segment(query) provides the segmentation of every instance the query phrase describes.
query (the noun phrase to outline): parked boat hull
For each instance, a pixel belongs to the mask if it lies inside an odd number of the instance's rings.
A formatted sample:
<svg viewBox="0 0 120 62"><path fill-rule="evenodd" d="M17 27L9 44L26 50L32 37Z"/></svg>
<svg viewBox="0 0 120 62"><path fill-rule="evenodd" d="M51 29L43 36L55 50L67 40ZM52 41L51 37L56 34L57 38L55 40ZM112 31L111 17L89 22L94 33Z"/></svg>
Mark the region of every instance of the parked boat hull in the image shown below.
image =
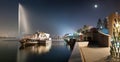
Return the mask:
<svg viewBox="0 0 120 62"><path fill-rule="evenodd" d="M23 39L19 41L21 42L20 43L23 45L28 45L41 44L45 44L51 42L51 40L39 40L27 39Z"/></svg>

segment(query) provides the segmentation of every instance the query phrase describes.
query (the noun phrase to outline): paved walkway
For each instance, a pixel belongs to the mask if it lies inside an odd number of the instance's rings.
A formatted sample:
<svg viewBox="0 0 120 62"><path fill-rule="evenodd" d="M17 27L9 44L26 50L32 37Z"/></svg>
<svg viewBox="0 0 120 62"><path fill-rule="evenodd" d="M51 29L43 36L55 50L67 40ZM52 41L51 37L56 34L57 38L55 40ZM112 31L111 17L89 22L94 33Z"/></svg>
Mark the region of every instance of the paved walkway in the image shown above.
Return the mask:
<svg viewBox="0 0 120 62"><path fill-rule="evenodd" d="M110 54L109 52L109 48L93 48L87 47L83 47L81 48L84 58L84 62L107 62L108 60L107 59Z"/></svg>
<svg viewBox="0 0 120 62"><path fill-rule="evenodd" d="M69 62L109 62L108 59L109 54L110 56L110 51L109 53L110 49L109 47L86 47L88 46L81 47L80 45L81 43L80 42L76 42L76 44L71 55ZM78 52L78 50L79 50L79 51Z"/></svg>
<svg viewBox="0 0 120 62"><path fill-rule="evenodd" d="M72 52L70 57L69 62L82 62L82 60L80 52L78 43L75 43L75 45Z"/></svg>

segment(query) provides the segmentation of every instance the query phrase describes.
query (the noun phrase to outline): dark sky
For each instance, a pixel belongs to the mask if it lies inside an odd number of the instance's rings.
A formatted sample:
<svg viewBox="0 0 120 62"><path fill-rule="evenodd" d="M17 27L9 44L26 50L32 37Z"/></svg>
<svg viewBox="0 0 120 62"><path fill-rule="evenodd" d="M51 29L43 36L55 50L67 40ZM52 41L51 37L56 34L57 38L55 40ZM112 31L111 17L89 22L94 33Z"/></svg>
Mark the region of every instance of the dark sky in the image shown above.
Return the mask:
<svg viewBox="0 0 120 62"><path fill-rule="evenodd" d="M116 12L120 12L120 0L20 0L18 1L14 0L0 0L0 8L1 6L2 10L0 10L0 24L1 24L0 28L3 28L3 30L0 30L0 32L8 30L8 28L9 26L11 31L15 28L16 30L16 26L13 25L17 25L17 18L16 20L17 12L17 7L16 7L18 3L21 3L22 6L24 6L29 22L30 28L30 32L32 33L38 30L41 31L47 32L51 34L52 35L62 35L66 33L70 33L75 31L80 28L84 26L82 25L87 25L96 26L98 19L99 18L103 19L110 14ZM98 8L94 8L95 3L96 4L98 5ZM7 21L7 23L1 23L4 22ZM2 15L1 14L1 13L5 15L4 16ZM10 2L8 3L7 1L8 1ZM8 25L12 24L11 25L11 26ZM5 7L7 8L4 8Z"/></svg>
<svg viewBox="0 0 120 62"><path fill-rule="evenodd" d="M16 36L17 32L18 34L17 28L18 30L18 7L17 9L18 5L18 1L16 0L0 0L0 36L8 36L6 35L11 36Z"/></svg>

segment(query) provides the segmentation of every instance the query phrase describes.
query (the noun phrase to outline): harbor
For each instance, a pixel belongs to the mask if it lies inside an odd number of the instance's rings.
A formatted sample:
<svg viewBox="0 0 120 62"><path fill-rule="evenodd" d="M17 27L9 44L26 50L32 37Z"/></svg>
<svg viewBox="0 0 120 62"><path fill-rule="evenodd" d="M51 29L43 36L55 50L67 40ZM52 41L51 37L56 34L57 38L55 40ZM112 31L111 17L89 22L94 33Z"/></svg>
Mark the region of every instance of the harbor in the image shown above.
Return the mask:
<svg viewBox="0 0 120 62"><path fill-rule="evenodd" d="M120 0L0 0L0 62L120 62Z"/></svg>

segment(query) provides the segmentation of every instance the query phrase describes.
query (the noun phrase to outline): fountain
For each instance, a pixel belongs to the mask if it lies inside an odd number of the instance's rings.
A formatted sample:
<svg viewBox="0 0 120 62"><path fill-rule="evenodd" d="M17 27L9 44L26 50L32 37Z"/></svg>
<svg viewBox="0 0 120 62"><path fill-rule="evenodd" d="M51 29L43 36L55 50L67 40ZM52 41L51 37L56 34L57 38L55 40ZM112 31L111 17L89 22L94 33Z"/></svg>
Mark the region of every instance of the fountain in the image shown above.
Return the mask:
<svg viewBox="0 0 120 62"><path fill-rule="evenodd" d="M18 12L18 34L19 38L26 34L28 34L30 30L28 21L27 16L27 15L23 6L19 3Z"/></svg>

